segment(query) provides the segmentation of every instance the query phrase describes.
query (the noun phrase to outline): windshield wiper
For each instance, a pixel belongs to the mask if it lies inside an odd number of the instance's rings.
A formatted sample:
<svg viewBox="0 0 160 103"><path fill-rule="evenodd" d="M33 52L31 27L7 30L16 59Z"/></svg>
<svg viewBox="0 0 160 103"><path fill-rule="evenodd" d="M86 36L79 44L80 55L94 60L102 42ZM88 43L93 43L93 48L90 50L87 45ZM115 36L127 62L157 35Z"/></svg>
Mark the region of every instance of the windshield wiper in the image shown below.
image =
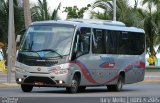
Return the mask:
<svg viewBox="0 0 160 103"><path fill-rule="evenodd" d="M56 51L52 49L41 49L43 50L38 50L35 52L47 51L53 52L57 54L62 58L64 57L59 53Z"/></svg>
<svg viewBox="0 0 160 103"><path fill-rule="evenodd" d="M19 52L33 52L37 54L39 54L37 55L41 58L40 54L36 51L25 49L22 51Z"/></svg>

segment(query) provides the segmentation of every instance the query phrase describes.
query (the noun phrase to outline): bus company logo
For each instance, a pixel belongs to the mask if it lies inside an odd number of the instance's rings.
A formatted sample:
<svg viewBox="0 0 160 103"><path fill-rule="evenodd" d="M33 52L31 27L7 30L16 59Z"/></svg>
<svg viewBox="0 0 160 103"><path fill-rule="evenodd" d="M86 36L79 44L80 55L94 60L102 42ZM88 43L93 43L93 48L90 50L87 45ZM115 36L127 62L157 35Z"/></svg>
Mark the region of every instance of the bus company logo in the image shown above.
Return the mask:
<svg viewBox="0 0 160 103"><path fill-rule="evenodd" d="M104 68L114 68L115 64L115 62L113 58L108 57L104 57L100 56L100 58L103 63L100 64L99 67Z"/></svg>
<svg viewBox="0 0 160 103"><path fill-rule="evenodd" d="M114 59L110 57L104 57L100 56L100 58L102 61L109 62L114 62Z"/></svg>
<svg viewBox="0 0 160 103"><path fill-rule="evenodd" d="M41 71L41 68L37 68L37 71Z"/></svg>

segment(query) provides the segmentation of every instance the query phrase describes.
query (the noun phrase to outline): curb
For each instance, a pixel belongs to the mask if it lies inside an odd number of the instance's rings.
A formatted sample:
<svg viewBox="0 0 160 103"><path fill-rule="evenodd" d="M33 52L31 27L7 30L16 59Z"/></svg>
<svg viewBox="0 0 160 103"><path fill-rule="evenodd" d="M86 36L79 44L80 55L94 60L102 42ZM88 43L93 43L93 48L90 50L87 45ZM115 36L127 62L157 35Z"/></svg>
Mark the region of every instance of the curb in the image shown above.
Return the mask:
<svg viewBox="0 0 160 103"><path fill-rule="evenodd" d="M160 80L145 80L143 81L141 82L143 83L160 83Z"/></svg>
<svg viewBox="0 0 160 103"><path fill-rule="evenodd" d="M0 88L13 88L18 87L21 86L16 83L0 83Z"/></svg>

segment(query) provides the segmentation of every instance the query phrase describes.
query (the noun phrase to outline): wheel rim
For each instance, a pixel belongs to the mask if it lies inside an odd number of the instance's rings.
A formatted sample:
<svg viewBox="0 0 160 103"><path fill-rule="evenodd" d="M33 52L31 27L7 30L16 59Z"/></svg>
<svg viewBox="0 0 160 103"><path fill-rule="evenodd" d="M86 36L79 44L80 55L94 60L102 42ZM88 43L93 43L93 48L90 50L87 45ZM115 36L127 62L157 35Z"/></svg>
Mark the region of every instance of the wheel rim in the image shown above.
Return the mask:
<svg viewBox="0 0 160 103"><path fill-rule="evenodd" d="M122 82L121 77L118 81L118 86L117 84L118 90L119 90L123 89L122 88L123 83Z"/></svg>
<svg viewBox="0 0 160 103"><path fill-rule="evenodd" d="M120 81L118 86L119 90L121 90L122 86L122 83Z"/></svg>
<svg viewBox="0 0 160 103"><path fill-rule="evenodd" d="M72 83L72 91L75 92L77 91L78 85L76 80L73 80Z"/></svg>

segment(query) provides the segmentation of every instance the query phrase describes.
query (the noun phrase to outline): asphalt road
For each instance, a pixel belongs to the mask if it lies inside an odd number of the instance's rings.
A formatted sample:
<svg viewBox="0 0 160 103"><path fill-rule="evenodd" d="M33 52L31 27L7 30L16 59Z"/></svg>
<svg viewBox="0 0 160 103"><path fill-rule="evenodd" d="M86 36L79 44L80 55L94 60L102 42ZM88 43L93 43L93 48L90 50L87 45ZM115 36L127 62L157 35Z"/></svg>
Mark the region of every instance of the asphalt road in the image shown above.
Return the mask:
<svg viewBox="0 0 160 103"><path fill-rule="evenodd" d="M124 86L122 91L120 92L114 92L108 91L106 87L105 86L101 87L87 87L86 91L82 93L72 94L67 93L65 90L65 88L51 88L45 87L41 88L35 87L31 93L23 93L20 88L21 87L11 88L0 88L0 97L4 97L0 99L0 102L2 102L2 100L6 99L6 97L13 97L18 99L18 102L14 102L17 103L39 103L62 103L60 102L67 103L100 103L102 102L109 103L102 100L103 98L114 97L123 97L127 98L132 97L160 97L160 83L158 82L154 82L148 83L140 82L142 83L130 84ZM151 103L160 103L160 98L156 98L158 101ZM12 100L12 98L11 99L8 100ZM120 103L122 102L117 102ZM150 103L149 101L148 103Z"/></svg>
<svg viewBox="0 0 160 103"><path fill-rule="evenodd" d="M15 85L14 73L12 73L11 86L10 84L2 84L7 82L7 75L3 73L0 73L0 85L2 85L2 88L0 88L0 103L160 103L160 72L146 72L145 79L143 82L134 84L128 84L124 86L122 91L120 92L114 92L108 91L106 87L105 86L101 87L87 87L86 91L82 93L72 94L67 93L65 90L65 88L44 88L46 87L40 88L35 87L31 93L23 93L20 88L21 87L17 87L11 88L14 83ZM141 100L141 97L146 97L145 100L154 100L152 101L133 101L135 100ZM115 100L114 96L115 97L118 98L119 101L108 101L111 99L110 97ZM126 99L131 101L125 101ZM123 98L125 99L121 99L121 97ZM152 97L154 98L149 98Z"/></svg>

